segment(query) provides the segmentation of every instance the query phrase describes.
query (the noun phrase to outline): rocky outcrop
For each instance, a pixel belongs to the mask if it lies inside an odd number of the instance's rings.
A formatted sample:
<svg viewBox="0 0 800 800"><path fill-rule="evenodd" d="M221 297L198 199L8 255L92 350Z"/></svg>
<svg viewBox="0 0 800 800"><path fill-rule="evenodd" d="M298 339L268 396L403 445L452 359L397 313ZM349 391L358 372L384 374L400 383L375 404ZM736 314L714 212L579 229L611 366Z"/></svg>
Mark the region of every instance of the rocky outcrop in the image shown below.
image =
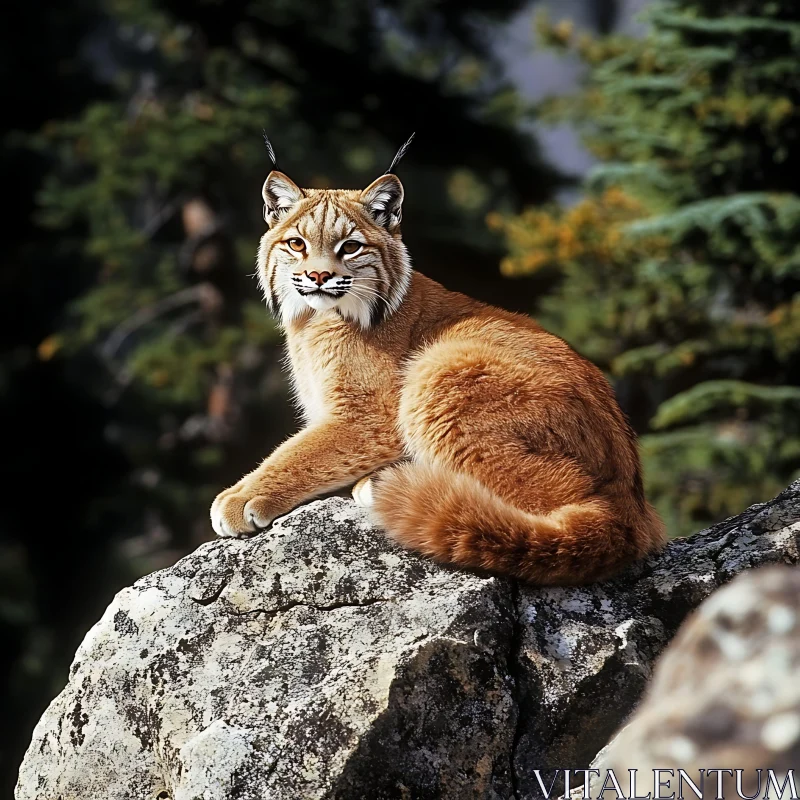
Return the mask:
<svg viewBox="0 0 800 800"><path fill-rule="evenodd" d="M533 769L586 766L634 707L650 677L654 661L689 611L737 573L760 564L797 561L800 536L800 486L798 482L774 500L689 539L672 542L663 553L611 582L579 589L532 589L501 579L443 568L393 547L350 501L335 497L300 508L251 541L221 540L206 544L171 568L146 577L120 593L78 649L66 687L41 718L20 771L17 800L164 798L195 800L283 798L525 798L538 796Z"/></svg>
<svg viewBox="0 0 800 800"><path fill-rule="evenodd" d="M800 569L774 566L745 573L702 604L682 628L659 662L644 702L595 766L613 769L615 776L628 778L630 768L650 777L655 769L682 771L698 786L707 785L706 796L764 796L769 780L767 769L773 769L778 787L784 784L791 768L796 769L795 786L800 791ZM709 767L742 771L737 783L736 774L703 774ZM607 780L607 773L602 773L596 783ZM716 791L718 779L723 791Z"/></svg>

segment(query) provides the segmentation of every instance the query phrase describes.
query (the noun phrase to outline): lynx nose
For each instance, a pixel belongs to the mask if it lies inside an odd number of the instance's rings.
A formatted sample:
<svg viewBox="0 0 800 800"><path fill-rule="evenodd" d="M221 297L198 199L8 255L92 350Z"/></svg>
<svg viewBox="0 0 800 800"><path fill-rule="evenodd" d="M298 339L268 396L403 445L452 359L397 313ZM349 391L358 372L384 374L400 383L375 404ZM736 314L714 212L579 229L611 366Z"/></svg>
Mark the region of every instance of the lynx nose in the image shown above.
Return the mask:
<svg viewBox="0 0 800 800"><path fill-rule="evenodd" d="M306 272L306 276L311 280L315 281L318 286L322 286L328 280L333 277L333 273L325 271L321 272L314 271L310 272Z"/></svg>

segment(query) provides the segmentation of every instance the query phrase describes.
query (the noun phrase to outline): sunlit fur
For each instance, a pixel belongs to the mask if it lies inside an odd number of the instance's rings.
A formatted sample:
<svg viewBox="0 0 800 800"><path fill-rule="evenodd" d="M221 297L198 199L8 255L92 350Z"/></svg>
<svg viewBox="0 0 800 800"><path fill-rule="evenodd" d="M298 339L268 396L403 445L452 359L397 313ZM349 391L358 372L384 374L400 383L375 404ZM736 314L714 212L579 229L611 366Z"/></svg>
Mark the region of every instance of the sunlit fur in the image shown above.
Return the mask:
<svg viewBox="0 0 800 800"><path fill-rule="evenodd" d="M663 525L644 498L636 439L601 372L529 317L506 312L449 291L412 269L399 233L403 190L395 175L384 176L362 192L301 190L282 173L272 173L264 186L265 217L270 227L259 250L259 274L265 295L283 321L294 386L307 425L242 480L216 497L211 512L214 531L223 536L249 536L302 502L376 473L354 493L393 539L439 561L508 575L539 584L578 584L608 577L663 544ZM349 259L337 254L337 246L345 239L361 238L368 246ZM337 298L303 294L322 280L337 288ZM287 241L301 237L303 253L294 252Z"/></svg>

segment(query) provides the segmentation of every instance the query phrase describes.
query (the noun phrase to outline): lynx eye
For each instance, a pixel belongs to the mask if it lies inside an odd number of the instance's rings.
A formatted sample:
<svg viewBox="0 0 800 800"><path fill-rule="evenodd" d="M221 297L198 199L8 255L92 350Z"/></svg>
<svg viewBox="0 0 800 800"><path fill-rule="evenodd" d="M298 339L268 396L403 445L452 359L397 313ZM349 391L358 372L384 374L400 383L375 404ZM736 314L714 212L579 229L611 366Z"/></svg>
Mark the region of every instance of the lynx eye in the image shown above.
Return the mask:
<svg viewBox="0 0 800 800"><path fill-rule="evenodd" d="M292 250L296 252L302 252L306 249L305 242L300 238L295 237L287 240L287 243Z"/></svg>
<svg viewBox="0 0 800 800"><path fill-rule="evenodd" d="M340 251L345 254L352 255L359 251L363 246L362 242L355 240L346 240L341 246Z"/></svg>

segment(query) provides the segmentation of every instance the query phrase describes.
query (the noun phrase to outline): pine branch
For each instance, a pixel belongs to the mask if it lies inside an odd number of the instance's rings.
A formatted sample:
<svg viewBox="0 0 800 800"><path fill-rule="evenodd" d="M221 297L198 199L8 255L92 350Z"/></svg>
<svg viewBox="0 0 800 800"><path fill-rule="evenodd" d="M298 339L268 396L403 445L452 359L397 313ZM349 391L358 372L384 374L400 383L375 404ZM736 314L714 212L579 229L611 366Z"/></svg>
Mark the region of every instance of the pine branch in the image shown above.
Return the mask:
<svg viewBox="0 0 800 800"><path fill-rule="evenodd" d="M800 387L790 386L765 386L734 380L714 380L703 382L677 395L662 403L651 423L653 428L660 429L695 421L712 412L729 411L733 409L748 408L757 405L774 408L788 403L800 412Z"/></svg>

